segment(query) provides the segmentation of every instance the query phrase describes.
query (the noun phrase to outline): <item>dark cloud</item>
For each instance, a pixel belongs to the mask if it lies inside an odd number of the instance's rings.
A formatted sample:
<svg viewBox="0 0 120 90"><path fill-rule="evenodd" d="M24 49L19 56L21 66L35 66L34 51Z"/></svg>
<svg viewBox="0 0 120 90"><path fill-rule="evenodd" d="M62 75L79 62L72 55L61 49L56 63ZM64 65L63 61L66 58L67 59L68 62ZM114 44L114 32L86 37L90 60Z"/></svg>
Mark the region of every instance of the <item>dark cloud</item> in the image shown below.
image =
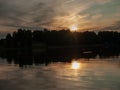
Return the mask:
<svg viewBox="0 0 120 90"><path fill-rule="evenodd" d="M50 20L50 16L52 19L53 11L51 7L46 7L45 3L40 2L33 5L30 5L26 4L26 6L22 4L21 3L26 3L24 2L19 3L21 4L17 4L17 6L14 2L12 3L11 3L7 0L3 1L0 1L0 18L4 20L4 23L0 25L9 26L11 25L11 27L13 26L25 24L30 24L34 23L33 24L37 23L41 23L41 21L46 20L49 18ZM15 0L11 0L9 1L14 1Z"/></svg>
<svg viewBox="0 0 120 90"><path fill-rule="evenodd" d="M116 21L115 23L110 26L105 27L104 30L116 30L120 31L120 21Z"/></svg>
<svg viewBox="0 0 120 90"><path fill-rule="evenodd" d="M110 25L102 27L99 27L87 29L88 30L101 31L116 31L120 32L120 21L116 21L116 22Z"/></svg>

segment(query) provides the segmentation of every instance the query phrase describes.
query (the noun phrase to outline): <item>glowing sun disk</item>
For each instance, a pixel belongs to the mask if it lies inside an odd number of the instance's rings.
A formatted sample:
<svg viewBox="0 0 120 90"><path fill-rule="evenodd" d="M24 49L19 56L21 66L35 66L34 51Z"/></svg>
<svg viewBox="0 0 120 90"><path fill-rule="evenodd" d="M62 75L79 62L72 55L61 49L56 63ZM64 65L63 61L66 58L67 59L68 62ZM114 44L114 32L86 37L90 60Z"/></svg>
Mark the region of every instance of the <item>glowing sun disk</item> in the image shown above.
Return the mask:
<svg viewBox="0 0 120 90"><path fill-rule="evenodd" d="M70 29L71 31L75 31L78 30L77 26L75 25L71 26Z"/></svg>

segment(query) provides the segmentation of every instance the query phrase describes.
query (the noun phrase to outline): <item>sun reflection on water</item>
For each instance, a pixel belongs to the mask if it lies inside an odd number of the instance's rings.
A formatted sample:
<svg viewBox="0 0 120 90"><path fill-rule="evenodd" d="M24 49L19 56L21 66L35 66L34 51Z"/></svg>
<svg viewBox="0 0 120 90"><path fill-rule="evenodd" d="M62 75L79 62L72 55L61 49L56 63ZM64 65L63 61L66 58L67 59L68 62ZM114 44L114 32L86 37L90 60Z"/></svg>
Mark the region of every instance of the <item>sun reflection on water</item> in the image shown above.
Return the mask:
<svg viewBox="0 0 120 90"><path fill-rule="evenodd" d="M71 64L71 68L77 70L78 68L79 70L81 66L80 62L76 61L73 61Z"/></svg>

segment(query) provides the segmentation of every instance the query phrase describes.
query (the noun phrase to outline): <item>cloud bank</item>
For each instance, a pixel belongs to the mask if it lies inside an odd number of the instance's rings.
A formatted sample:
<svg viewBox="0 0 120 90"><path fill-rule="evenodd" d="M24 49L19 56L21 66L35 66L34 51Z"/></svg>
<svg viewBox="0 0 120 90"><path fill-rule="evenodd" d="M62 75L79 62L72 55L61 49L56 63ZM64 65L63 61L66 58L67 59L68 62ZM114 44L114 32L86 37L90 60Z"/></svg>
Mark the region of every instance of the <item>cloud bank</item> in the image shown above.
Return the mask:
<svg viewBox="0 0 120 90"><path fill-rule="evenodd" d="M86 28L100 26L100 27L105 24L110 25L115 22L120 21L118 13L120 13L118 9L120 4L120 1L118 0L77 0L0 0L0 27L1 32L5 30L3 29L6 28L9 30L8 28L12 28L22 26L44 27L51 29L59 29L68 28L72 25L77 25L79 28L81 30ZM111 7L111 11L110 9Z"/></svg>

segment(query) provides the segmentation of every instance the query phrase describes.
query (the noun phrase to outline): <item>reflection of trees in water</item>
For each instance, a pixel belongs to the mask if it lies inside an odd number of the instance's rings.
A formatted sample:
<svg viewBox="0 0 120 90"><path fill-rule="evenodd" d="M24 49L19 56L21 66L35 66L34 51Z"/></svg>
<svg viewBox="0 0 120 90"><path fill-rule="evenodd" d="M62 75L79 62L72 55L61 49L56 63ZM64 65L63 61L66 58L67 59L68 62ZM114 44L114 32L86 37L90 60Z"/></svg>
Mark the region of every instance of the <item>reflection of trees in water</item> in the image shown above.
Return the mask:
<svg viewBox="0 0 120 90"><path fill-rule="evenodd" d="M11 64L11 63L18 64L19 64L20 67L33 65L33 62L35 65L44 64L46 65L52 62L69 62L73 59L77 59L84 58L88 60L91 58L96 58L97 54L100 58L107 58L115 56L119 56L120 47L120 34L119 32L107 31L102 31L97 33L97 34L94 32L85 31L87 32L70 32L69 30L65 30L55 31L57 30L50 31L46 29L42 30L43 31L40 30L31 32L30 30L19 29L19 30L15 32L11 35L12 34L7 34L6 38L0 40L0 57L5 58L6 58L8 63ZM33 53L35 51L42 51L47 50L46 52L42 53ZM33 52L32 51L31 49L33 49ZM2 48L3 52L1 50Z"/></svg>
<svg viewBox="0 0 120 90"><path fill-rule="evenodd" d="M53 50L53 49L46 52L40 53L32 53L32 51L30 50L15 50L13 51L9 50L2 52L0 52L0 57L7 59L7 61L10 65L12 63L20 65L18 66L21 67L28 67L34 65L32 64L38 65L42 64L47 65L51 63L52 62L71 62L71 60L76 59L83 59L81 58L88 60L92 58L97 58L95 57L99 56L99 58L110 58L114 56L117 56L115 57L119 56L119 50L117 49L112 49L114 50L110 49L98 50L94 49L93 51L81 51L81 48L80 50L76 49L76 50L65 49L55 50L57 49Z"/></svg>
<svg viewBox="0 0 120 90"><path fill-rule="evenodd" d="M20 50L16 51L18 50L13 51L15 50L10 51L12 50L9 50L5 51L1 53L0 52L0 57L5 58L6 58L7 62L10 64L12 64L14 61L14 64L17 64L21 67L28 65L32 65L33 64L32 53L31 51L22 50L18 51Z"/></svg>

